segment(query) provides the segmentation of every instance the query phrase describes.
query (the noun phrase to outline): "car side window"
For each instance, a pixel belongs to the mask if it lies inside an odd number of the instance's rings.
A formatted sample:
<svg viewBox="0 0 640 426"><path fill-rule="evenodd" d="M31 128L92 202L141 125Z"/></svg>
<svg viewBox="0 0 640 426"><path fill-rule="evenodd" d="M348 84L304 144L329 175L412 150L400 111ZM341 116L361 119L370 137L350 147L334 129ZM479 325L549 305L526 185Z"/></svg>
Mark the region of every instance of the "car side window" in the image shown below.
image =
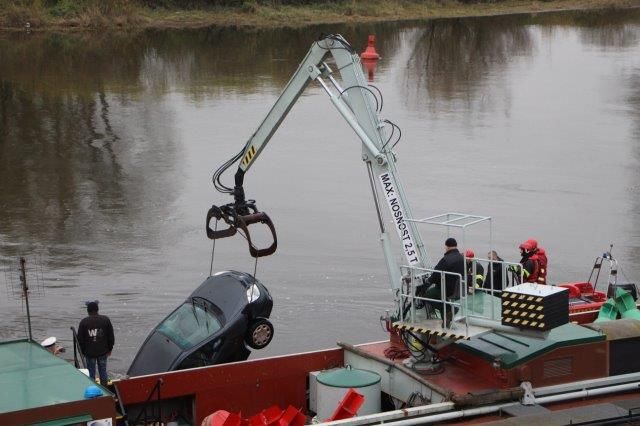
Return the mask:
<svg viewBox="0 0 640 426"><path fill-rule="evenodd" d="M218 331L221 327L220 321L210 309L207 309L205 304L185 302L159 325L157 330L169 338L184 350L190 349L209 336Z"/></svg>
<svg viewBox="0 0 640 426"><path fill-rule="evenodd" d="M219 347L220 339L215 340L207 343L183 360L177 369L183 369L199 367L211 365L213 364L214 358Z"/></svg>

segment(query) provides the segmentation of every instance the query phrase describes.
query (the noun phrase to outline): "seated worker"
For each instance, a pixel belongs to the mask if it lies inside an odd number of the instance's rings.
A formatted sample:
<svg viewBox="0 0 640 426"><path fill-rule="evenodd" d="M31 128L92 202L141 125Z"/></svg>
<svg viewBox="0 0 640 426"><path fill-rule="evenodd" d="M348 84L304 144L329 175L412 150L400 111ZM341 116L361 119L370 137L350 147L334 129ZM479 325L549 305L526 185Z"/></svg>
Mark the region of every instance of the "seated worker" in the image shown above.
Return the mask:
<svg viewBox="0 0 640 426"><path fill-rule="evenodd" d="M498 263L494 263L490 262L483 286L486 289L491 290L492 287L494 291L502 292L503 287L503 268L502 264ZM487 254L488 259L499 262L503 262L503 260L494 249ZM505 285L509 283L508 279L508 275L505 274L504 279L504 283ZM500 293L496 294L499 295Z"/></svg>
<svg viewBox="0 0 640 426"><path fill-rule="evenodd" d="M522 269L522 274L524 282L542 284L546 284L547 268L547 259L545 249L537 246L537 241L533 239L529 239L520 245L521 258L520 262ZM516 268L509 268L517 274L518 280L520 276L520 270Z"/></svg>
<svg viewBox="0 0 640 426"><path fill-rule="evenodd" d="M469 293L473 293L473 288L482 288L484 281L484 268L481 264L476 261L474 263L475 254L473 250L469 249L465 252L466 269L467 277L467 286L469 290ZM475 266L475 272L473 271Z"/></svg>
<svg viewBox="0 0 640 426"><path fill-rule="evenodd" d="M457 248L457 241L453 238L448 238L445 242L445 254L433 269L439 271L454 273L464 275L465 267L464 258ZM423 284L416 288L416 295L427 298L438 300L442 299L441 288L441 273L437 272L433 272ZM454 297L455 293L459 293L458 289L459 285L459 279L456 275L445 274L445 293L446 298ZM427 305L440 314L440 318L445 319L444 325L448 327L452 314L451 309L446 309L447 313L446 318L443 314L445 308L442 303L427 301Z"/></svg>

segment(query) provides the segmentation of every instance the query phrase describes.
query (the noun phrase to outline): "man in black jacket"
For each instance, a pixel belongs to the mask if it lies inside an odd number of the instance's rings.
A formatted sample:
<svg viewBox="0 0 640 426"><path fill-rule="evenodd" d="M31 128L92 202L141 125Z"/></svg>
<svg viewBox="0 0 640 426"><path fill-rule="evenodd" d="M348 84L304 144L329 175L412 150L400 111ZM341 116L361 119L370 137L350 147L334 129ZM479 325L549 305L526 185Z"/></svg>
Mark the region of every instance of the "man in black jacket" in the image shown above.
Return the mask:
<svg viewBox="0 0 640 426"><path fill-rule="evenodd" d="M114 334L112 325L109 318L106 316L98 314L98 306L97 302L88 302L87 309L88 316L81 321L78 328L78 340L82 353L84 354L91 379L95 381L97 364L101 385L106 386L108 382L107 367L107 357L110 356L114 345Z"/></svg>
<svg viewBox="0 0 640 426"><path fill-rule="evenodd" d="M445 254L433 269L439 271L454 273L464 276L465 270L465 262L464 258L457 248L457 241L453 238L448 238L445 242ZM435 271L429 277L424 284L416 289L417 294L430 299L434 299L438 300L442 299L441 290L441 273ZM450 298L459 293L459 277L451 274L445 274L444 278L446 298ZM428 304L433 309L439 312L441 318L445 319L445 326L448 326L452 315L451 309L446 309L448 314L444 315L445 308L442 303L438 303L429 301Z"/></svg>

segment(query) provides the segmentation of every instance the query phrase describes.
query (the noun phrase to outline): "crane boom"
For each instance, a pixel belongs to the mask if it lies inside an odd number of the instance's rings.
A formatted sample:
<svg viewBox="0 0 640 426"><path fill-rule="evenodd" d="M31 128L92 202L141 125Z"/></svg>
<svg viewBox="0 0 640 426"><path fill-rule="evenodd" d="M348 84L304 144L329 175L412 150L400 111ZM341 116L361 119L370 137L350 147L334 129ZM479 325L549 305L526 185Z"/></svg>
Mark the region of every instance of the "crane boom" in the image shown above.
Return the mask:
<svg viewBox="0 0 640 426"><path fill-rule="evenodd" d="M220 207L214 205L207 216L207 235L214 239L233 235L238 227L244 231L249 241L251 254L256 257L272 254L275 250L275 228L266 214L259 212L253 200L246 200L243 187L244 177L264 149L299 97L312 81L318 82L329 97L332 103L354 131L362 143L362 158L367 167L380 227L382 244L392 289L400 288L400 267L394 259L383 217L380 197L385 199L398 235L407 265L428 268L429 264L426 251L415 223L405 219L413 217L395 165L395 156L390 145L390 137L384 134L386 124L378 116L377 106L371 101L376 97L367 85L358 55L341 35L329 35L313 43L309 51L264 119L246 143L242 152L233 159L240 160L235 176L235 184L233 191L219 183L219 176L224 170L217 172L218 187L234 195L234 202ZM252 246L247 225L258 222L269 225L274 237L274 244L267 249L258 249ZM220 231L211 229L210 222L213 217L226 220L230 229ZM333 57L342 82L334 79L332 68L324 61L329 57ZM230 166L233 162L227 162L224 167Z"/></svg>

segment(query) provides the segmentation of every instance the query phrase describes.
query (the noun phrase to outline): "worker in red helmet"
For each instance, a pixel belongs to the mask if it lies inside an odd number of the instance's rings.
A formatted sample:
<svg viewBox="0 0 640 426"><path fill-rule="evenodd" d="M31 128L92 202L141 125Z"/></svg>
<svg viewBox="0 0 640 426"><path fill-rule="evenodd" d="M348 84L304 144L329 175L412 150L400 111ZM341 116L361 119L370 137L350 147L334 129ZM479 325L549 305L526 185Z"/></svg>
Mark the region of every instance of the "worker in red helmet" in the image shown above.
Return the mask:
<svg viewBox="0 0 640 426"><path fill-rule="evenodd" d="M519 246L521 254L522 275L525 282L541 284L546 284L547 268L547 259L545 249L538 246L537 240L529 239ZM521 271L517 271L519 275Z"/></svg>
<svg viewBox="0 0 640 426"><path fill-rule="evenodd" d="M474 260L475 254L473 250L467 249L465 253L466 272L467 282L467 287L472 294L474 288L482 288L484 281L484 267L476 260Z"/></svg>

